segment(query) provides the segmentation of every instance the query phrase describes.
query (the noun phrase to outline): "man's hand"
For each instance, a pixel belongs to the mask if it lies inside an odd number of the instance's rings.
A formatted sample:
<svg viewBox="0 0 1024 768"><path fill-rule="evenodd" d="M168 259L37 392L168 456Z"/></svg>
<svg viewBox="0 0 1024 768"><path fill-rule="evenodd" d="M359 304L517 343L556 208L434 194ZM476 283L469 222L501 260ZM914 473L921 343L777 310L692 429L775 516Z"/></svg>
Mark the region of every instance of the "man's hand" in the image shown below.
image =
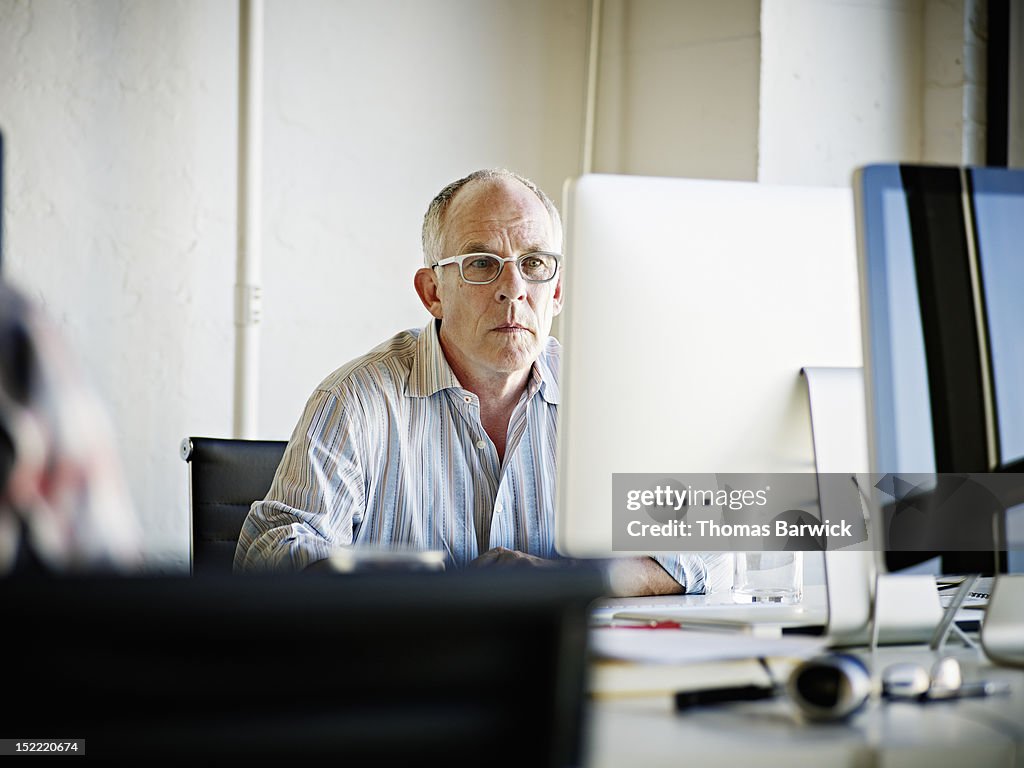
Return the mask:
<svg viewBox="0 0 1024 768"><path fill-rule="evenodd" d="M523 552L502 547L496 547L480 555L469 563L470 567L486 567L490 566L503 567L549 567L554 565L554 561L528 554Z"/></svg>

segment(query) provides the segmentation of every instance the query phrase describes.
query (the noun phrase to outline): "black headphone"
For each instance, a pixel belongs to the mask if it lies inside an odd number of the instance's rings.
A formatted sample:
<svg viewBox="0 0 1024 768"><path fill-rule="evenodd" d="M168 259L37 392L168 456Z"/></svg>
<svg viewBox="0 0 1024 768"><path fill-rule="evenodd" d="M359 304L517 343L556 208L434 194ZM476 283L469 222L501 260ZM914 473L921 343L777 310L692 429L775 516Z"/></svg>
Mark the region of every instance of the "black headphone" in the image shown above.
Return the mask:
<svg viewBox="0 0 1024 768"><path fill-rule="evenodd" d="M861 709L869 698L872 688L870 673L864 663L858 658L848 654L839 653L814 657L801 662L791 673L786 686L789 697L810 721L837 721L846 719Z"/></svg>

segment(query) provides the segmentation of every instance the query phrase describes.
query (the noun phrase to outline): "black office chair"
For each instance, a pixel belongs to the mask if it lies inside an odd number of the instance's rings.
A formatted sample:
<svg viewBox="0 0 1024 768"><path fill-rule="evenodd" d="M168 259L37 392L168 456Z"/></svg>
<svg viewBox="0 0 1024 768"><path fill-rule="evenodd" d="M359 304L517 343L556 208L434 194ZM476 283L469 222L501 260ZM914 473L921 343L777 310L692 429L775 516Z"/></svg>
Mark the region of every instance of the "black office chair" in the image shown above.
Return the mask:
<svg viewBox="0 0 1024 768"><path fill-rule="evenodd" d="M188 437L183 440L180 447L181 456L189 464L191 569L193 576L230 572L240 530L252 502L264 498L269 489L285 448L286 441L228 439L204 437Z"/></svg>

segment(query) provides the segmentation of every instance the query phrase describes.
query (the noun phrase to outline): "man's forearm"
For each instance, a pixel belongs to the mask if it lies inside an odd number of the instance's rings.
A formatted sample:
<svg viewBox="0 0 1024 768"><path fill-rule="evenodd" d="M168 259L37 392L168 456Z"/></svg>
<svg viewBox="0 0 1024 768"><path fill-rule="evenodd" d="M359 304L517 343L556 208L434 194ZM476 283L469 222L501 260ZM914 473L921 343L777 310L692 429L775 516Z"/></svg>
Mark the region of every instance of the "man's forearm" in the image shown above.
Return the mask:
<svg viewBox="0 0 1024 768"><path fill-rule="evenodd" d="M683 587L656 561L649 557L606 560L606 565L611 595L619 597L672 594L684 593Z"/></svg>

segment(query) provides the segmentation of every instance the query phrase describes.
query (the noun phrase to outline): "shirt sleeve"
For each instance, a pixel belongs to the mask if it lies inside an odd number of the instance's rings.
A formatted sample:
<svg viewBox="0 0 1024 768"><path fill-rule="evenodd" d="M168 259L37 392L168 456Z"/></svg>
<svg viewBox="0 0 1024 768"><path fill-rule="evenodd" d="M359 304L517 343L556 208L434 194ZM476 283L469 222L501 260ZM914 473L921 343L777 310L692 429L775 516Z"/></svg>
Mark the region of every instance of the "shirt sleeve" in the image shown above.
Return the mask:
<svg viewBox="0 0 1024 768"><path fill-rule="evenodd" d="M654 555L653 559L661 565L684 589L687 594L710 594L724 591L730 588L732 583L732 553L705 552L703 553L682 553L671 555Z"/></svg>
<svg viewBox="0 0 1024 768"><path fill-rule="evenodd" d="M365 490L358 425L351 417L344 396L335 391L317 390L310 398L287 446L267 496L253 504L243 524L234 558L234 571L298 571L319 560L327 558L333 550L352 544L353 527L361 518L365 505Z"/></svg>

